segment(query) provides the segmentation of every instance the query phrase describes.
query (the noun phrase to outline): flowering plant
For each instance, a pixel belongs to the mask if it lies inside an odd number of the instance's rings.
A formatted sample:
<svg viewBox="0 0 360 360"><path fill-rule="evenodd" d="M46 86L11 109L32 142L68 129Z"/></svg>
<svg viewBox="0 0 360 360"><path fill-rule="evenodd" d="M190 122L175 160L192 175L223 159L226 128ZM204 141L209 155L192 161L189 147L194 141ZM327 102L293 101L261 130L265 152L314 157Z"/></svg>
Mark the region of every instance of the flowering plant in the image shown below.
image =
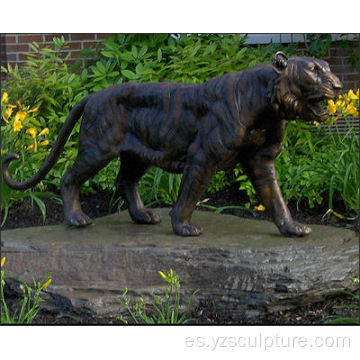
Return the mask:
<svg viewBox="0 0 360 360"><path fill-rule="evenodd" d="M3 134L2 151L2 155L5 154L11 150L17 151L22 150L37 152L38 150L38 145L43 146L47 146L50 142L46 137L49 133L49 129L39 122L36 118L36 114L38 111L38 107L30 108L30 106L25 106L19 101L17 101L15 106L9 102L8 94L4 92L1 97L1 129Z"/></svg>
<svg viewBox="0 0 360 360"><path fill-rule="evenodd" d="M340 94L336 101L332 100L328 101L327 109L330 115L331 115L327 121L328 125L331 126L338 120L342 117L346 118L350 116L357 117L359 114L358 110L359 108L359 89L357 89L356 94L351 88L348 93ZM317 126L320 124L315 121L315 125ZM335 113L339 113L336 116Z"/></svg>

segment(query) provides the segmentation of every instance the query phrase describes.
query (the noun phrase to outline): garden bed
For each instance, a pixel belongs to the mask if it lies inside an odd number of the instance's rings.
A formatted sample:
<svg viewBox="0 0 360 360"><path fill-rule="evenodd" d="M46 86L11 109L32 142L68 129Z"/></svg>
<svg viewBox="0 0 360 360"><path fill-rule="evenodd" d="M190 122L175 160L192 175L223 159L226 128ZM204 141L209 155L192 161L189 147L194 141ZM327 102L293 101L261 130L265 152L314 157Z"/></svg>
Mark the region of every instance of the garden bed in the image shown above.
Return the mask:
<svg viewBox="0 0 360 360"><path fill-rule="evenodd" d="M47 209L45 222L43 222L42 216L40 210L36 205L32 207L30 199L24 199L24 201L11 207L5 224L3 230L33 226L52 225L63 223L64 219L62 205L52 199L43 198ZM358 236L360 233L360 226L359 221L351 221L339 218L335 216L323 217L328 209L326 197L321 205L317 205L311 208L304 201L298 204L294 201L289 201L288 206L294 219L307 224L317 224L328 225L352 229ZM81 204L84 212L92 218L100 217L117 212L116 207L110 208L110 201L113 193L107 191L100 191L94 194L81 195ZM212 195L205 196L202 200L208 199L204 204L217 207L244 205L248 200L246 193L238 190L236 184L235 185ZM222 212L225 213L248 218L254 218L253 214L247 210L237 209L227 209ZM334 208L339 213L346 217L355 217L354 212L347 211L341 201L334 201ZM255 215L257 219L264 220L271 220L266 212L261 212L257 211ZM199 206L198 210L208 211L206 207Z"/></svg>

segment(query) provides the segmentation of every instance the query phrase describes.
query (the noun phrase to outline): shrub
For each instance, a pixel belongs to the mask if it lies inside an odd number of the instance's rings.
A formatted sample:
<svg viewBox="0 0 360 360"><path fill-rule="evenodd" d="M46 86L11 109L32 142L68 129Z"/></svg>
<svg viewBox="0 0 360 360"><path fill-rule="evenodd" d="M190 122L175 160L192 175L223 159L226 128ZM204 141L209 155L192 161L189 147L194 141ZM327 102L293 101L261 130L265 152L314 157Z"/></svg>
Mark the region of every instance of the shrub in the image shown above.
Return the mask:
<svg viewBox="0 0 360 360"><path fill-rule="evenodd" d="M6 73L6 80L3 87L8 95L8 103L27 104L27 109L37 109L37 111L30 114L22 124L24 128L20 133L24 132L28 124L36 129L36 132L29 133L23 137L6 131L5 144L1 143L2 153L7 151L22 152L23 163L19 167L19 162L16 162L16 173L22 173L18 179L22 180L29 177L37 171L47 156L49 151L34 151L23 152L34 134L40 136L40 128L48 128L48 134L46 138L41 138L42 142L48 140L50 146L54 144L56 138L71 108L88 93L85 87L84 82L80 75L71 72L69 67L66 63L67 57L61 58L61 51L67 47L64 38L54 39L54 49L48 48L40 49L37 43L31 44L33 53L28 53L24 66L19 69L16 65L13 69L10 65L6 68L2 67L2 72ZM65 146L65 150L56 164L43 183L52 183L58 186L60 179L65 171L73 162L77 153L77 142L80 125L80 121L75 127L68 141ZM33 151L37 143L33 137ZM15 135L18 141L12 142ZM4 124L2 121L2 131Z"/></svg>
<svg viewBox="0 0 360 360"><path fill-rule="evenodd" d="M7 93L3 93L1 97L1 131L2 135L1 150L1 158L9 152L15 152L20 153L22 161L17 163L17 167L10 165L13 172L18 179L25 180L38 170L38 165L42 163L48 154L49 136L49 130L44 121L38 119L38 107L32 109L28 106L23 105L20 101L15 101L13 106L10 101ZM37 204L41 211L44 222L46 215L46 206L39 196L56 198L55 195L49 192L44 192L44 186L40 183L37 187L38 192L31 189L21 192L11 189L1 178L1 201L2 221L1 226L3 226L6 220L9 208L15 203L21 201L27 197Z"/></svg>
<svg viewBox="0 0 360 360"><path fill-rule="evenodd" d="M298 201L307 199L309 206L313 207L316 203L321 204L325 193L329 195L329 209L332 209L334 194L339 194L348 210L359 210L359 140L356 134L354 127L350 126L345 136L336 131L329 134L325 133L324 128L315 122L316 128L312 128L310 124L294 121L287 124L283 150L277 161L277 172L280 185L286 200L294 199ZM332 115L339 110L339 114L331 116L327 122L330 127L342 116L346 118L359 115L356 109L359 105L359 91L356 96L351 89L347 94L340 95L336 105L330 100L328 108Z"/></svg>

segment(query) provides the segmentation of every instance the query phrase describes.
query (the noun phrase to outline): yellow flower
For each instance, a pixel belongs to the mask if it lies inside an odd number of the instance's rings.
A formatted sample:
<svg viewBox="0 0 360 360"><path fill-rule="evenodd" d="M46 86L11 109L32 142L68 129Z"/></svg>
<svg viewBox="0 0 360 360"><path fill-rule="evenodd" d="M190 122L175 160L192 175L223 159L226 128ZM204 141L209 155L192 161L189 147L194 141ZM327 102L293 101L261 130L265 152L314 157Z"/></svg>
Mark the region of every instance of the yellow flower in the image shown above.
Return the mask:
<svg viewBox="0 0 360 360"><path fill-rule="evenodd" d="M345 102L341 100L337 100L335 104L338 111L344 107L345 106Z"/></svg>
<svg viewBox="0 0 360 360"><path fill-rule="evenodd" d="M169 275L172 279L173 277L173 271L170 267L169 274Z"/></svg>
<svg viewBox="0 0 360 360"><path fill-rule="evenodd" d="M3 257L1 260L1 269L3 267L5 263L6 257Z"/></svg>
<svg viewBox="0 0 360 360"><path fill-rule="evenodd" d="M349 113L350 114L355 117L358 116L359 113L358 112L354 105L351 103L347 106L347 110Z"/></svg>
<svg viewBox="0 0 360 360"><path fill-rule="evenodd" d="M37 152L38 144L35 138L34 143L34 152Z"/></svg>
<svg viewBox="0 0 360 360"><path fill-rule="evenodd" d="M254 210L259 211L265 211L265 207L264 206L260 204L259 206L255 206L254 209Z"/></svg>
<svg viewBox="0 0 360 360"><path fill-rule="evenodd" d="M359 100L359 89L357 89L356 95Z"/></svg>
<svg viewBox="0 0 360 360"><path fill-rule="evenodd" d="M15 121L19 121L23 122L27 117L28 116L27 113L26 113L23 111L18 111L15 116Z"/></svg>
<svg viewBox="0 0 360 360"><path fill-rule="evenodd" d="M358 99L360 97L356 95L355 95L352 89L350 89L348 93L348 95L349 99L354 100Z"/></svg>
<svg viewBox="0 0 360 360"><path fill-rule="evenodd" d="M315 121L313 122L316 127L317 127L321 124L319 122Z"/></svg>
<svg viewBox="0 0 360 360"><path fill-rule="evenodd" d="M50 280L46 280L48 281L46 282L41 286L40 290L46 289L50 284L52 281L52 279L48 279Z"/></svg>
<svg viewBox="0 0 360 360"><path fill-rule="evenodd" d="M33 149L34 145L32 144L28 146L27 146L26 150L30 150Z"/></svg>
<svg viewBox="0 0 360 360"><path fill-rule="evenodd" d="M40 143L41 146L45 146L49 144L49 140L45 140Z"/></svg>
<svg viewBox="0 0 360 360"><path fill-rule="evenodd" d="M336 111L336 106L333 100L332 99L328 101L328 107L327 107L329 114L334 114Z"/></svg>
<svg viewBox="0 0 360 360"><path fill-rule="evenodd" d="M13 126L13 130L17 132L18 132L22 129L22 125L20 121L14 121Z"/></svg>
<svg viewBox="0 0 360 360"><path fill-rule="evenodd" d="M12 108L8 107L5 111L5 115L7 119L10 117L13 111Z"/></svg>
<svg viewBox="0 0 360 360"><path fill-rule="evenodd" d="M38 107L36 107L32 109L27 112L32 113L38 111Z"/></svg>
<svg viewBox="0 0 360 360"><path fill-rule="evenodd" d="M23 107L23 106L19 100L17 103L17 105L22 111Z"/></svg>
<svg viewBox="0 0 360 360"><path fill-rule="evenodd" d="M49 133L49 129L48 128L44 128L39 134L39 136L48 135Z"/></svg>
<svg viewBox="0 0 360 360"><path fill-rule="evenodd" d="M36 136L36 132L37 132L36 128L33 127L28 129L27 128L26 133L32 136L32 138L35 138Z"/></svg>
<svg viewBox="0 0 360 360"><path fill-rule="evenodd" d="M162 279L166 281L167 280L167 276L161 271L158 271L158 272Z"/></svg>
<svg viewBox="0 0 360 360"><path fill-rule="evenodd" d="M6 103L8 100L8 94L5 92L4 92L1 97L1 104L4 103Z"/></svg>

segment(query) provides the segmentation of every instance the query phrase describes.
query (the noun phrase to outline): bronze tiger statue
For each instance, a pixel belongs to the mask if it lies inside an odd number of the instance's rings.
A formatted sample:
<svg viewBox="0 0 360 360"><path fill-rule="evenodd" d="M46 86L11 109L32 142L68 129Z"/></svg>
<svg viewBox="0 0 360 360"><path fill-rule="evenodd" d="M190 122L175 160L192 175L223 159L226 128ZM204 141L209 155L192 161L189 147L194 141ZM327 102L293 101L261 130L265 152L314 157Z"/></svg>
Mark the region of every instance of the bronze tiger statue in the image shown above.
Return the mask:
<svg viewBox="0 0 360 360"><path fill-rule="evenodd" d="M162 218L145 208L138 192L138 181L152 165L170 172L183 174L177 201L170 213L174 233L183 236L198 236L202 232L199 226L190 224L190 219L198 201L216 171L228 169L239 163L252 182L260 202L264 205L281 233L287 236L304 236L311 232L310 228L293 220L281 193L276 177L274 161L281 151L286 120L299 119L323 122L329 116L323 106L324 100L335 99L342 86L341 82L331 71L327 62L313 58L295 56L288 58L281 52L276 52L272 63L268 63L239 72L230 73L211 79L203 84L161 83L130 83L115 85L89 95L76 104L69 114L49 155L36 174L25 182L16 182L9 177L8 166L11 161L20 157L16 154L10 153L4 158L3 173L5 182L13 189L24 190L36 185L50 170L57 160L77 120L82 116L77 159L61 180L61 191L66 222L71 225L82 226L90 224L91 220L80 208L79 191L82 184L115 158L120 156L121 166L116 181L117 192L124 197L133 222L144 224L158 224Z"/></svg>

